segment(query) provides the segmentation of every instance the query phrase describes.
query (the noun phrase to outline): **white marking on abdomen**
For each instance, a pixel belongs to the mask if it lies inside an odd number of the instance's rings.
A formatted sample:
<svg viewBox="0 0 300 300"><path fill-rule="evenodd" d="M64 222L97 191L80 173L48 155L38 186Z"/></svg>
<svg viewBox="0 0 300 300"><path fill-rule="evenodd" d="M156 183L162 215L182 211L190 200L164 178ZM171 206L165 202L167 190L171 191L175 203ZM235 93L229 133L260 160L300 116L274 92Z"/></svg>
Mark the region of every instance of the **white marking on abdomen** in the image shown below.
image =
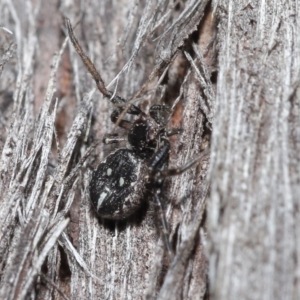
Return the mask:
<svg viewBox="0 0 300 300"><path fill-rule="evenodd" d="M107 195L110 193L110 189L106 187L104 187L105 192L104 190L100 195L99 199L98 200L97 206L97 210L100 208Z"/></svg>

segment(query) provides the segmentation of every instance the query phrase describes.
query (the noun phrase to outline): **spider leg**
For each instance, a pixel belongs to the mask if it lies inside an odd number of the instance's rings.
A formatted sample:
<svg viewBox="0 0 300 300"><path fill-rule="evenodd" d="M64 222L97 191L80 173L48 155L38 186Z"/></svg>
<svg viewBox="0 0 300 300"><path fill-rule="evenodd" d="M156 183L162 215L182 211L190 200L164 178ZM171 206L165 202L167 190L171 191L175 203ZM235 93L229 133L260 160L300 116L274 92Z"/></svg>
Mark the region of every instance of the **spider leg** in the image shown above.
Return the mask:
<svg viewBox="0 0 300 300"><path fill-rule="evenodd" d="M165 105L152 105L149 110L149 113L151 117L155 120L157 124L161 125L165 125L166 121L166 115L165 117L164 113L170 113L170 108Z"/></svg>
<svg viewBox="0 0 300 300"><path fill-rule="evenodd" d="M163 140L163 144L156 152L151 159L149 164L149 168L151 169L154 176L155 178L155 175L158 171L159 173L168 165L170 146L170 142L166 139L161 139Z"/></svg>
<svg viewBox="0 0 300 300"><path fill-rule="evenodd" d="M99 91L107 98L117 107L121 108L125 108L126 104L126 100L114 94L106 89L105 84L100 74L93 63L83 50L75 36L73 30L70 20L67 18L65 18L67 30L71 41L76 51L81 58L81 59L89 73L91 74L96 84ZM136 106L132 104L129 108L128 107L127 113L132 114L140 114L141 110Z"/></svg>
<svg viewBox="0 0 300 300"><path fill-rule="evenodd" d="M155 202L158 208L161 222L163 239L170 258L171 259L173 258L174 254L171 244L169 240L169 232L167 223L161 199L161 189L165 178L171 176L179 175L183 173L190 168L201 162L203 159L208 158L209 150L206 150L197 157L191 160L180 168L175 168L167 169L169 157L170 144L167 139L163 139L163 144L157 151L153 156L150 161L149 167L151 171L152 175L152 188L156 190L153 192L154 196Z"/></svg>
<svg viewBox="0 0 300 300"><path fill-rule="evenodd" d="M125 137L121 137L117 135L113 134L114 135L107 135L102 139L104 140L102 140L104 144L110 144L117 143L125 141L127 141L127 136Z"/></svg>
<svg viewBox="0 0 300 300"><path fill-rule="evenodd" d="M162 237L170 260L172 260L174 253L169 238L169 234L168 223L167 223L163 206L161 199L162 197L162 192L161 192L164 179L156 179L154 175L151 185L153 189L152 193L159 213L159 218L161 223L162 233ZM169 158L170 143L167 139L163 139L163 144L157 151L153 156L149 163L149 167L153 174L160 172L167 167Z"/></svg>
<svg viewBox="0 0 300 300"><path fill-rule="evenodd" d="M167 177L179 175L183 173L194 166L199 163L203 160L209 158L209 150L204 150L200 155L193 159L189 161L184 165L178 168L173 168L167 169L157 173L155 176L158 179L162 179Z"/></svg>
<svg viewBox="0 0 300 300"><path fill-rule="evenodd" d="M158 208L160 218L162 229L162 234L165 246L168 252L168 255L171 261L174 256L174 252L171 246L171 244L169 238L169 233L168 224L166 220L165 213L163 207L161 199L160 201L161 195L161 188L157 188L155 193L154 198L156 204Z"/></svg>
<svg viewBox="0 0 300 300"><path fill-rule="evenodd" d="M120 127L129 130L131 128L132 124L130 121L123 119L119 119L120 116L122 112L122 109L118 108L114 110L113 111L110 117L111 117L111 121L116 124Z"/></svg>
<svg viewBox="0 0 300 300"><path fill-rule="evenodd" d="M110 97L110 95L105 86L104 82L99 73L90 59L85 53L82 49L78 41L75 36L69 19L65 18L69 36L72 43L76 51L79 55L88 71L93 77L99 90L104 96L109 97Z"/></svg>
<svg viewBox="0 0 300 300"><path fill-rule="evenodd" d="M177 128L172 128L166 132L166 136L168 137L179 134L183 131L182 128L179 128L175 127Z"/></svg>

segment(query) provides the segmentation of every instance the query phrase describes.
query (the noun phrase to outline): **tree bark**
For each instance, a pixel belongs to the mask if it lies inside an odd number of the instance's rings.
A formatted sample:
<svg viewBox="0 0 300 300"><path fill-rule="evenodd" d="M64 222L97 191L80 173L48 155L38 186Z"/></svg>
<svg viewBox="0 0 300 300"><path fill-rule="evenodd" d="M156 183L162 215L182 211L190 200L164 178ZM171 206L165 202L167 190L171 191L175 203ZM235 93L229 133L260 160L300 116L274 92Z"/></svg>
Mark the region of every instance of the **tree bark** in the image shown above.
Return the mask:
<svg viewBox="0 0 300 300"><path fill-rule="evenodd" d="M218 80L216 98L216 108L211 145L211 159L212 165L210 174L211 186L208 207L210 290L213 299L299 299L299 225L299 150L299 48L299 6L297 1L216 1L214 7L219 14L218 35L219 55Z"/></svg>
<svg viewBox="0 0 300 300"><path fill-rule="evenodd" d="M0 1L0 108L0 145L1 149L0 180L0 299L193 299L299 299L299 240L298 236L300 187L299 98L299 4L291 1L210 1L206 0L176 1L33 1ZM126 131L116 127L109 118L114 107L98 90L67 37L64 16L71 20L77 39L100 73L108 89L147 111L152 104L167 104L170 108L168 128L181 127L181 133L171 137L170 168L179 167L209 150L210 154L184 173L164 180L163 204L169 227L169 236L175 255L170 259L164 245L158 210L150 196L145 196L141 209L127 220L115 222L100 219L93 210L89 198L89 185L92 169L116 148L126 147L126 143L118 145L105 145L100 141L110 133L126 136Z"/></svg>

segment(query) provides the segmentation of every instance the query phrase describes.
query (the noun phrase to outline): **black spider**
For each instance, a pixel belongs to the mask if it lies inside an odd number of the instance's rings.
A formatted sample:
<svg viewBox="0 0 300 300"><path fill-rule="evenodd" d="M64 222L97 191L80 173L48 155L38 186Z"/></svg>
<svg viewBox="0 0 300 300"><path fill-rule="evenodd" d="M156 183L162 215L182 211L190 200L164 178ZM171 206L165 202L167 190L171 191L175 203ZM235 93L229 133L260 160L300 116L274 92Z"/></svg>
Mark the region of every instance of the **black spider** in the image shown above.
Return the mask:
<svg viewBox="0 0 300 300"><path fill-rule="evenodd" d="M150 191L159 209L163 231L164 242L169 253L172 257L172 250L168 236L168 229L161 201L161 193L164 177L180 174L201 160L203 155L191 161L186 165L180 168L174 169L167 169L169 159L170 143L167 137L179 133L179 129L175 128L168 131L164 123L164 118L162 118L162 113L168 110L164 105L152 105L149 111L149 115L133 104L128 105L124 99L107 90L101 77L94 65L84 52L75 37L69 19L66 19L67 26L70 39L76 50L80 56L87 69L94 79L100 92L113 103L116 108L111 115L111 120L119 126L129 131L127 138L130 148L121 148L108 155L105 160L101 162L93 172L90 184L90 198L93 206L100 217L107 219L117 220L126 218L133 214L141 206L142 200L146 190ZM114 143L125 139L118 137L111 137L104 139L104 143ZM126 113L137 116L137 118L133 123L121 117Z"/></svg>

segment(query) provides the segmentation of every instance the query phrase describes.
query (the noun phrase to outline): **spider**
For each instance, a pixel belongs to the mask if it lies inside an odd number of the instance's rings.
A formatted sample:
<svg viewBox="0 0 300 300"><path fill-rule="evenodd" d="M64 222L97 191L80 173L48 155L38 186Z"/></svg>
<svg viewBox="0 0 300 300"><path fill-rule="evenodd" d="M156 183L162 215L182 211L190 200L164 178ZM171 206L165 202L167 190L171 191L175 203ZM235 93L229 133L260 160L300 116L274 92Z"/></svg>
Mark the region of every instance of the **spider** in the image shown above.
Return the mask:
<svg viewBox="0 0 300 300"><path fill-rule="evenodd" d="M116 220L125 219L129 217L139 209L146 191L150 191L159 211L163 233L163 238L165 246L171 258L173 255L173 251L169 241L167 223L164 212L161 197L164 178L168 176L179 175L200 161L203 157L203 155L191 161L180 168L172 169L168 169L170 145L168 137L179 133L181 129L175 128L167 130L162 117L162 113L169 110L165 105L154 105L150 107L149 114L144 113L140 108L133 104L128 105L126 100L114 94L106 89L104 82L96 68L89 58L84 52L74 35L70 20L66 18L66 24L68 31L69 37L75 49L81 58L88 71L92 76L99 90L115 107L111 115L111 121L128 131L127 139L130 148L119 148L105 158L97 167L93 172L90 184L90 198L93 206L96 211L98 216L105 219ZM105 144L112 143L116 143L124 139L117 136L103 139ZM125 113L137 116L136 120L131 122L122 118Z"/></svg>

